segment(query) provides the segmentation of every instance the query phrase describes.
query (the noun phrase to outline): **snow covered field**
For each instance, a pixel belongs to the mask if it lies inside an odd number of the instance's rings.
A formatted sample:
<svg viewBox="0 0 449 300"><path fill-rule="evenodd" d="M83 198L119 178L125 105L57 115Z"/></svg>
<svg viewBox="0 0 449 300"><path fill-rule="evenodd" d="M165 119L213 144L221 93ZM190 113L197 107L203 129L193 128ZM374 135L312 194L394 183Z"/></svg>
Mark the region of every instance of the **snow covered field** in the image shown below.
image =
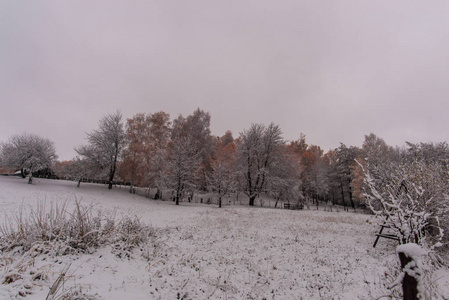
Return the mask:
<svg viewBox="0 0 449 300"><path fill-rule="evenodd" d="M393 281L398 262L395 252L395 243L388 240L381 240L376 248L372 247L375 233L378 229L377 221L373 216L342 212L329 212L309 210L297 211L239 206L229 206L219 209L214 205L183 203L176 207L172 202L156 201L128 193L126 189L115 188L111 191L104 186L83 184L77 189L73 182L36 179L33 185L28 185L26 180L14 177L0 177L0 224L20 212L20 206L36 207L45 200L47 208L53 203L67 202L73 204L77 198L84 205L93 204L95 209L107 214L136 216L155 229L156 237L151 244L134 251L131 258L117 257L110 245L89 254L53 256L41 254L23 256L8 254L0 260L0 299L21 298L19 292L26 293L26 299L45 299L50 287L65 266L70 265L64 288L68 289L73 286L81 288L87 299L376 299L389 293L385 286ZM6 284L3 279L12 272L19 275L13 282ZM441 272L442 282L448 281L448 272ZM43 274L42 278L36 278L35 274Z"/></svg>

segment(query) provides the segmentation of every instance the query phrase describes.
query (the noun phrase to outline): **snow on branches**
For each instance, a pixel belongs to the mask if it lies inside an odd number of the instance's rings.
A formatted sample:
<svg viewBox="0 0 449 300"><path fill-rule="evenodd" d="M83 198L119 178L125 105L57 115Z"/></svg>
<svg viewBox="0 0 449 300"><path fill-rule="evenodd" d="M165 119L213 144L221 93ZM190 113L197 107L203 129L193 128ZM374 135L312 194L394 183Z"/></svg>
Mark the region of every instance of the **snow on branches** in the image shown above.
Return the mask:
<svg viewBox="0 0 449 300"><path fill-rule="evenodd" d="M112 190L112 183L115 174L117 162L125 145L125 137L122 119L122 115L119 111L115 113L106 115L99 120L99 129L93 131L87 134L88 144L74 149L82 158L86 159L91 168L91 169L108 170L108 178L109 184L108 188Z"/></svg>
<svg viewBox="0 0 449 300"><path fill-rule="evenodd" d="M14 170L21 170L23 177L26 169L30 172L30 178L29 183L31 183L32 173L41 169L49 168L57 158L55 147L52 141L34 134L29 134L25 133L20 135L16 135L10 138L8 142L0 144L0 159L1 157L0 165L8 167Z"/></svg>
<svg viewBox="0 0 449 300"><path fill-rule="evenodd" d="M422 246L427 246L431 247L440 245L444 232L440 225L439 217L442 207L440 204L446 200L444 183L439 179L437 165L430 165L418 160L404 164L400 164L390 168L388 172L380 172L388 178L373 178L370 172L361 163L356 161L363 171L365 175L366 192L365 195L367 204L374 213L385 221L387 226L391 228L399 238L400 244L415 243Z"/></svg>

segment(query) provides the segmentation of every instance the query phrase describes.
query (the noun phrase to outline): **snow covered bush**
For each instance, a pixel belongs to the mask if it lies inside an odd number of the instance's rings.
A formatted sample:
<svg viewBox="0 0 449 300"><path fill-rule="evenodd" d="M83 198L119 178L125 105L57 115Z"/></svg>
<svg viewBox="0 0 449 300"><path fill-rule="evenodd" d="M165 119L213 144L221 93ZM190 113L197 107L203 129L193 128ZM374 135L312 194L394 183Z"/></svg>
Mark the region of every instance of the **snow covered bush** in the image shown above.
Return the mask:
<svg viewBox="0 0 449 300"><path fill-rule="evenodd" d="M391 288L403 283L403 279L409 275L416 279L418 291L418 297L425 297L425 299L438 298L440 294L436 281L435 272L442 261L435 249L445 244L444 235L444 226L447 226L446 218L449 211L448 206L448 176L441 164L425 162L424 160L413 160L406 163L387 165L384 169L377 172L378 176L374 177L361 163L357 162L365 174L366 191L365 195L368 207L393 231L399 239L398 253L406 253L412 255L412 262L405 264L401 257L402 272Z"/></svg>
<svg viewBox="0 0 449 300"><path fill-rule="evenodd" d="M374 178L368 170L359 164L365 174L365 181L367 189L365 194L368 207L378 216L393 230L399 239L400 244L413 243L429 247L440 246L444 233L439 217L445 216L448 211L447 197L446 193L447 183L441 175L441 170L437 164L428 165L421 161L416 161L391 167L388 172L382 172L386 178Z"/></svg>

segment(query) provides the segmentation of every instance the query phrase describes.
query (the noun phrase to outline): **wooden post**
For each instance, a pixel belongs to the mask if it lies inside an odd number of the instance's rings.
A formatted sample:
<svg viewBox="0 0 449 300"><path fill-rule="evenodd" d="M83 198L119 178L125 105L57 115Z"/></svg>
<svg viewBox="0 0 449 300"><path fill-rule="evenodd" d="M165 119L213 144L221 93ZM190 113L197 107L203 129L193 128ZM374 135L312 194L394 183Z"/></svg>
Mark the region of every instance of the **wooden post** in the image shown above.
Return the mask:
<svg viewBox="0 0 449 300"><path fill-rule="evenodd" d="M377 237L373 245L374 249L375 248L380 237L384 228L385 227L381 225L381 228L378 234L377 233ZM385 225L385 222L384 223Z"/></svg>
<svg viewBox="0 0 449 300"><path fill-rule="evenodd" d="M415 244L408 244L406 245L402 245L397 248L397 253L398 253L404 277L402 278L403 300L415 300L422 299L418 289L418 286L421 275L421 271L417 259L416 255L413 254L413 252L420 252L413 249L420 247ZM412 252L409 248L404 248L401 246L408 246L413 245Z"/></svg>

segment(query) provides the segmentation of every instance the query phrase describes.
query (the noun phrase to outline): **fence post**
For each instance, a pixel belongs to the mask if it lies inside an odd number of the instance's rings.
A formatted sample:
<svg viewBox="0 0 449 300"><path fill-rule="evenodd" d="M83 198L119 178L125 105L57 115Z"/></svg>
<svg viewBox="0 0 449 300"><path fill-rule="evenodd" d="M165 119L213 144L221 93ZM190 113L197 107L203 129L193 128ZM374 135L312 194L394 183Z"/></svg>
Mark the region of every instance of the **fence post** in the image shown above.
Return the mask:
<svg viewBox="0 0 449 300"><path fill-rule="evenodd" d="M422 272L420 268L420 262L419 258L423 253L421 247L413 243L408 244L404 244L397 247L397 252L399 256L401 267L403 274L402 284L403 294L403 300L415 300L422 299L419 289L420 281Z"/></svg>

